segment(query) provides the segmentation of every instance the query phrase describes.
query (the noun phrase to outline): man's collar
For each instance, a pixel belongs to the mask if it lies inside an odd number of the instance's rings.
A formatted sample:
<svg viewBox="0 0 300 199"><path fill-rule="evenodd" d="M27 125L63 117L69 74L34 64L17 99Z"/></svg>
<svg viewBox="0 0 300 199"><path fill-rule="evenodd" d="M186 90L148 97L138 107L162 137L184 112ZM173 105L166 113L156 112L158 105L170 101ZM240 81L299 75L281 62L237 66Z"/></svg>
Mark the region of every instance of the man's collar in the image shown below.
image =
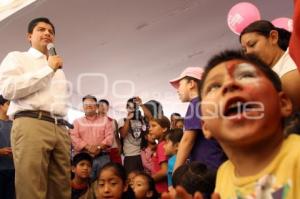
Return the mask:
<svg viewBox="0 0 300 199"><path fill-rule="evenodd" d="M46 57L43 53L36 49L32 47L28 50L28 53L32 55L33 57L38 58Z"/></svg>
<svg viewBox="0 0 300 199"><path fill-rule="evenodd" d="M85 118L88 120L92 120L92 121L97 119L98 117L97 113L96 115L90 116L85 115Z"/></svg>

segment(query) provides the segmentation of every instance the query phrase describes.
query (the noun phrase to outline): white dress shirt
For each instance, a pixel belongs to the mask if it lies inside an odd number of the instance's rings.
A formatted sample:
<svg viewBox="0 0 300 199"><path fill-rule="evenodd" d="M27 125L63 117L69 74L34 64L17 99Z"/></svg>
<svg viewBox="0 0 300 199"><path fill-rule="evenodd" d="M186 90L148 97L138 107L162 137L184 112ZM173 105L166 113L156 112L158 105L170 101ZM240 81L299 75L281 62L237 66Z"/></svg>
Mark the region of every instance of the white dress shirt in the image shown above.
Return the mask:
<svg viewBox="0 0 300 199"><path fill-rule="evenodd" d="M39 51L31 47L27 52L16 52L18 51L11 52L5 57L0 67L0 92L5 99L12 100L8 110L8 114L11 118L15 113L26 110L40 110L47 111L59 116L63 116L67 115L69 94L68 83L66 80L63 70L59 69L55 72L48 64L46 56Z"/></svg>
<svg viewBox="0 0 300 199"><path fill-rule="evenodd" d="M277 62L272 68L272 70L276 72L281 79L285 74L289 72L297 69L297 66L293 60L290 56L288 50L288 48L285 52Z"/></svg>

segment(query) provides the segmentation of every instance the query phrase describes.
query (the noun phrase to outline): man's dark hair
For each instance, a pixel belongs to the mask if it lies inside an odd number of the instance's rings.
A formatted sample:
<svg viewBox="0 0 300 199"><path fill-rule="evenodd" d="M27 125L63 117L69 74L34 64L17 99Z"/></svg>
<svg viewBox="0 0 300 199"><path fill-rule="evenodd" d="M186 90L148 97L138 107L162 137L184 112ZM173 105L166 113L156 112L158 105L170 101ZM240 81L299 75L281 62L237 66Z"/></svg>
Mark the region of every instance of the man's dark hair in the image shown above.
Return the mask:
<svg viewBox="0 0 300 199"><path fill-rule="evenodd" d="M276 73L266 64L260 59L256 56L251 54L252 55L247 55L243 53L239 50L228 50L220 53L212 57L208 62L205 68L205 70L202 77L202 83L198 88L200 99L201 97L201 93L203 88L203 84L205 81L209 72L216 66L221 63L232 60L242 60L246 62L250 63L256 66L260 71L264 73L264 74L272 83L275 88L278 92L282 91L282 88L280 79Z"/></svg>
<svg viewBox="0 0 300 199"><path fill-rule="evenodd" d="M282 50L286 51L289 45L289 41L291 36L291 33L288 31L282 28L278 28L273 25L270 21L264 20L258 20L248 25L241 33L239 39L241 42L241 38L244 34L248 33L252 33L254 32L267 38L270 36L270 32L273 30L277 31L278 33L278 45Z"/></svg>
<svg viewBox="0 0 300 199"><path fill-rule="evenodd" d="M97 104L104 103L108 106L109 106L109 101L105 99L101 99L97 102L99 103Z"/></svg>
<svg viewBox="0 0 300 199"><path fill-rule="evenodd" d="M91 95L87 95L83 97L82 100L84 103L85 99L93 99L97 104L97 98L95 96Z"/></svg>
<svg viewBox="0 0 300 199"><path fill-rule="evenodd" d="M189 164L184 164L174 171L174 173L172 177L172 182L174 187L178 186L179 185L186 189L186 190L189 194L194 195L197 191L202 193L202 194L207 197L204 198L210 198L210 196L213 192L215 187L215 181L216 175L215 171L211 170L204 164L197 162L193 162Z"/></svg>
<svg viewBox="0 0 300 199"><path fill-rule="evenodd" d="M34 28L35 28L35 27L39 22L43 22L47 24L51 25L51 26L53 30L54 35L55 33L55 28L53 24L48 18L44 17L38 17L40 18L36 18L32 20L29 22L27 31L28 33L32 33Z"/></svg>
<svg viewBox="0 0 300 199"><path fill-rule="evenodd" d="M0 96L0 105L4 105L8 100L6 99L1 95Z"/></svg>

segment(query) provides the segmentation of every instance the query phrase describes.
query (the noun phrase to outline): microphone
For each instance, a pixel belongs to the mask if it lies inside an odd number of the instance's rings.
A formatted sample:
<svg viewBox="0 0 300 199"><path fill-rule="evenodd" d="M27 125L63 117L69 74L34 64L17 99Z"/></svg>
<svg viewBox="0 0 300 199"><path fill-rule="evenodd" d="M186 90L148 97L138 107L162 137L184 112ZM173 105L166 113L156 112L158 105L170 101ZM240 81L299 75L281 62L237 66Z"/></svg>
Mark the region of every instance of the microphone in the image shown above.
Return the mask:
<svg viewBox="0 0 300 199"><path fill-rule="evenodd" d="M53 43L48 43L47 45L48 53L50 56L54 56L57 55L55 48ZM62 69L62 66L59 66L58 69Z"/></svg>
<svg viewBox="0 0 300 199"><path fill-rule="evenodd" d="M53 43L48 43L47 47L49 55L52 56L57 55L55 48Z"/></svg>

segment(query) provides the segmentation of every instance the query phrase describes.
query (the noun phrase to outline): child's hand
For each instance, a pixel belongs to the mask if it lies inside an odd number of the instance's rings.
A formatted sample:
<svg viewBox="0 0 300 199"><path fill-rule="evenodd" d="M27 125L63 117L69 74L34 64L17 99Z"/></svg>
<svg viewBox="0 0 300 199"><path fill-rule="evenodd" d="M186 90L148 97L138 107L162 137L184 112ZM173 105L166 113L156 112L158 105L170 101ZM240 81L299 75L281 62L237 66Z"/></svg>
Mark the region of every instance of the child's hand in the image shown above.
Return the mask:
<svg viewBox="0 0 300 199"><path fill-rule="evenodd" d="M133 112L130 112L129 114L128 112L127 119L130 120L134 117L134 113Z"/></svg>
<svg viewBox="0 0 300 199"><path fill-rule="evenodd" d="M200 192L196 192L193 196L188 193L187 192L183 187L179 186L177 186L174 193L174 191L167 193L166 192L162 194L162 199L204 199L201 193ZM221 199L219 195L220 194L214 193L211 195L211 199Z"/></svg>
<svg viewBox="0 0 300 199"><path fill-rule="evenodd" d="M137 103L135 104L139 106L142 105L142 99L140 97L136 96L134 100L134 102Z"/></svg>
<svg viewBox="0 0 300 199"><path fill-rule="evenodd" d="M87 145L85 148L87 149L88 153L95 155L98 150L99 150L96 145Z"/></svg>
<svg viewBox="0 0 300 199"><path fill-rule="evenodd" d="M4 148L0 148L0 155L1 155L5 156L12 155L12 151L11 147L2 147Z"/></svg>

